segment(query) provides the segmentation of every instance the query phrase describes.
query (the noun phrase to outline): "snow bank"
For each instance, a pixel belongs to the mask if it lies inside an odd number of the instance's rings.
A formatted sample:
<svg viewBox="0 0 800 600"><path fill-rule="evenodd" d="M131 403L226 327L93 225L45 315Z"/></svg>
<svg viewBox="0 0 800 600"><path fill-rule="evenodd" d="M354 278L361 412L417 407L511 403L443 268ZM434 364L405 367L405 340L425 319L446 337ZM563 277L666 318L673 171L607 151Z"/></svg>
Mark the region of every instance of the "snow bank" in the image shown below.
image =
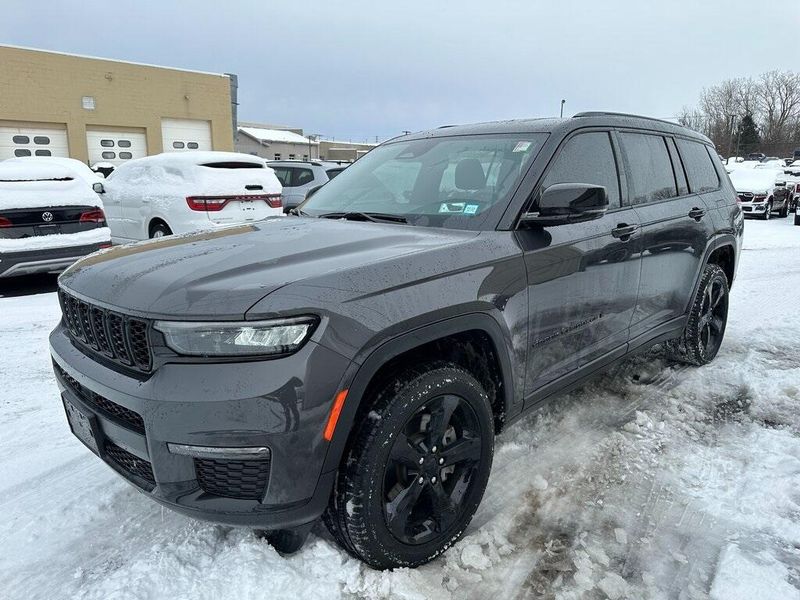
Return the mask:
<svg viewBox="0 0 800 600"><path fill-rule="evenodd" d="M0 252L12 252L75 247L93 244L110 243L110 229L106 226L85 231L68 234L57 234L16 239L0 239Z"/></svg>
<svg viewBox="0 0 800 600"><path fill-rule="evenodd" d="M731 544L722 553L710 593L710 600L800 600L800 591L786 581L790 572L785 566L777 561L766 551L753 556L746 554L735 544Z"/></svg>

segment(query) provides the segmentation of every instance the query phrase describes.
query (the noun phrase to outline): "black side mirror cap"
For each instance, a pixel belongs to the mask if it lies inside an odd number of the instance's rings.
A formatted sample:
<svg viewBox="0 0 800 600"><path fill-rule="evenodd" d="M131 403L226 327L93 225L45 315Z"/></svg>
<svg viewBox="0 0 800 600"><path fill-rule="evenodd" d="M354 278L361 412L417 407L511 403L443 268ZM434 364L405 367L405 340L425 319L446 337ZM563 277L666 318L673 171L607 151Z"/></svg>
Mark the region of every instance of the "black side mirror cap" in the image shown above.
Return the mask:
<svg viewBox="0 0 800 600"><path fill-rule="evenodd" d="M92 186L94 192L98 194L103 194L106 192L105 191L103 183L99 182L95 182Z"/></svg>
<svg viewBox="0 0 800 600"><path fill-rule="evenodd" d="M528 225L551 226L588 221L600 218L607 212L609 204L606 187L597 185L580 183L563 183L550 186L542 192L539 202L539 211L525 213L520 218L520 225Z"/></svg>

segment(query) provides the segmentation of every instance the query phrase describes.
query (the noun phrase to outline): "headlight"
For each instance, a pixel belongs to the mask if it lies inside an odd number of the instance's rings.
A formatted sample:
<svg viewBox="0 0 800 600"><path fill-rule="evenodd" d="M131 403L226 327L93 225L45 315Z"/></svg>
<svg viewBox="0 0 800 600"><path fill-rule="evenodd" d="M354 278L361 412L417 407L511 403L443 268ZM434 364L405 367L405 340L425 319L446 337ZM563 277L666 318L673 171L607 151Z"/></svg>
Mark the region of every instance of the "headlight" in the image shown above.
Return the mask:
<svg viewBox="0 0 800 600"><path fill-rule="evenodd" d="M217 322L155 321L154 328L164 334L168 346L180 354L195 356L253 356L289 354L299 350L311 335L318 323L318 319L315 315L265 321L239 322Z"/></svg>

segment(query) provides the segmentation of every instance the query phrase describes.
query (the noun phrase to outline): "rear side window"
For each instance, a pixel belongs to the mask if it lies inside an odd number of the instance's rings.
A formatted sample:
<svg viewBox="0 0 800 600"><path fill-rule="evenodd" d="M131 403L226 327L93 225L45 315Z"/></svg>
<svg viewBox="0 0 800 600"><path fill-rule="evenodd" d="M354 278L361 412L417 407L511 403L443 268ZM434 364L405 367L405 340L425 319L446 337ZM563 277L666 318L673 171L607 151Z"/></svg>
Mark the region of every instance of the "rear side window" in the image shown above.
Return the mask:
<svg viewBox="0 0 800 600"><path fill-rule="evenodd" d="M688 140L678 139L677 144L683 159L684 166L686 170L689 181L689 185L693 193L699 193L716 190L720 185L720 180L706 146L700 143Z"/></svg>
<svg viewBox="0 0 800 600"><path fill-rule="evenodd" d="M610 208L620 207L619 177L616 162L609 135L605 132L593 132L576 135L565 144L545 177L542 189L561 183L584 183L602 186L606 187Z"/></svg>
<svg viewBox="0 0 800 600"><path fill-rule="evenodd" d="M313 173L310 169L296 169L294 176L293 186L301 186L313 182L314 178Z"/></svg>
<svg viewBox="0 0 800 600"><path fill-rule="evenodd" d="M640 204L668 199L678 195L675 178L664 138L658 135L631 133L620 133L619 139L629 170L630 199L632 204Z"/></svg>

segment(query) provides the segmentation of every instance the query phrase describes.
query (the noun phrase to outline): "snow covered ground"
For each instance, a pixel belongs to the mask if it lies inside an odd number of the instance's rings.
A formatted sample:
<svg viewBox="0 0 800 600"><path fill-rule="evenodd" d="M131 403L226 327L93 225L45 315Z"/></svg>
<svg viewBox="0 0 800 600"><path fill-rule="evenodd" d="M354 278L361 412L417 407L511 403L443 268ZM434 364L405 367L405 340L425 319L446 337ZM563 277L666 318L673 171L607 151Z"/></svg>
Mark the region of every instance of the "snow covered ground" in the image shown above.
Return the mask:
<svg viewBox="0 0 800 600"><path fill-rule="evenodd" d="M341 552L320 525L302 552L286 560L248 531L197 522L162 509L129 486L70 435L50 369L45 337L60 316L55 293L0 298L0 598L11 600L158 598L180 599L315 598L523 598L781 600L800 599L800 315L800 230L787 219L746 222L745 250L733 292L726 340L715 363L701 369L667 365L658 349L628 361L601 378L509 429L498 440L493 473L483 502L466 537L442 557L421 569L376 573Z"/></svg>

